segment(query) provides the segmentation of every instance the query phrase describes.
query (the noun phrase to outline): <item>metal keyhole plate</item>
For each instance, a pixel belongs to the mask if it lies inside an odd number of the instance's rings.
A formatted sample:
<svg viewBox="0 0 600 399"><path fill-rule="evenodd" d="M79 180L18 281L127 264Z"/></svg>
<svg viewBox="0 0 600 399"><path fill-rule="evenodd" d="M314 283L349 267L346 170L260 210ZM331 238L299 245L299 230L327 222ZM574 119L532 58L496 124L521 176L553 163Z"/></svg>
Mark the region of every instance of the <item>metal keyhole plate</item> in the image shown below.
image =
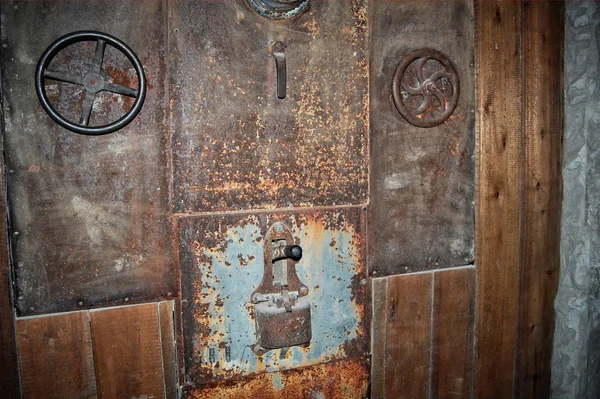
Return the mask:
<svg viewBox="0 0 600 399"><path fill-rule="evenodd" d="M410 123L418 127L433 127L441 124L453 114L458 102L460 91L459 78L453 63L447 56L437 50L429 49L420 49L409 53L397 67L393 77L392 92L395 105L400 114Z"/></svg>

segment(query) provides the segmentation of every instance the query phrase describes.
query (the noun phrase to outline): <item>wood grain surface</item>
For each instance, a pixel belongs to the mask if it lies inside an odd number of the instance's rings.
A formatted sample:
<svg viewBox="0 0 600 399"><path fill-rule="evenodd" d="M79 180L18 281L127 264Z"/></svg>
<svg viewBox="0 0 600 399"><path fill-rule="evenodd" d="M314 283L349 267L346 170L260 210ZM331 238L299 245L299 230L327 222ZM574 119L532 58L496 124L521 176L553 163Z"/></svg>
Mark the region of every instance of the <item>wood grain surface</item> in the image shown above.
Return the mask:
<svg viewBox="0 0 600 399"><path fill-rule="evenodd" d="M524 52L523 57L524 113L523 134L524 152L522 180L523 194L523 205L521 234L519 322L517 349L516 377L514 395L519 398L547 398L550 394L550 378L554 325L554 299L557 291L560 262L559 246L560 238L560 217L562 198L561 157L562 153L562 97L559 88L563 88L562 67L562 55L564 32L564 13L560 2L531 2L524 5Z"/></svg>
<svg viewBox="0 0 600 399"><path fill-rule="evenodd" d="M93 333L94 359L99 399L108 398L155 397L164 397L163 370L157 303L135 306L131 306L90 312Z"/></svg>
<svg viewBox="0 0 600 399"><path fill-rule="evenodd" d="M521 2L487 1L477 3L476 16L478 25L476 43L478 66L477 92L479 133L478 142L477 242L476 246L477 284L476 332L477 336L476 375L474 397L479 398L508 398L512 396L517 331L519 276L521 189L522 125L522 48L521 44L522 20L522 6Z"/></svg>
<svg viewBox="0 0 600 399"><path fill-rule="evenodd" d="M94 372L94 365L89 315L87 311L82 311L50 316L35 317L18 320L17 325L19 350L23 392L25 399L38 398L42 399L53 398L96 398L96 380Z"/></svg>

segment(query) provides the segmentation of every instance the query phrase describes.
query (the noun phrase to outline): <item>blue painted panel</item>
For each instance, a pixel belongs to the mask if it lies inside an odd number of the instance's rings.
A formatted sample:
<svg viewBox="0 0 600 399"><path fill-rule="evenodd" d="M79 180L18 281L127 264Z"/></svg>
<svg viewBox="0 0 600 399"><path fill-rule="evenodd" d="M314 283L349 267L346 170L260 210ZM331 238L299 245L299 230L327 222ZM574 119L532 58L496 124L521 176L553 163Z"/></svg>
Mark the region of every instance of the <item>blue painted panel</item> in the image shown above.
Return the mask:
<svg viewBox="0 0 600 399"><path fill-rule="evenodd" d="M328 212L293 213L189 217L180 222L180 231L183 295L184 302L183 313L186 374L196 383L212 379L295 368L345 358L359 356L367 352L367 332L365 316L366 296L366 279L364 256L364 212L358 207ZM297 244L301 245L305 253L296 268L299 277L309 288L308 300L311 304L312 340L309 346L272 350L260 358L250 348L256 341L253 308L250 297L262 279L264 266L263 255L264 233L276 221L282 221L290 228Z"/></svg>

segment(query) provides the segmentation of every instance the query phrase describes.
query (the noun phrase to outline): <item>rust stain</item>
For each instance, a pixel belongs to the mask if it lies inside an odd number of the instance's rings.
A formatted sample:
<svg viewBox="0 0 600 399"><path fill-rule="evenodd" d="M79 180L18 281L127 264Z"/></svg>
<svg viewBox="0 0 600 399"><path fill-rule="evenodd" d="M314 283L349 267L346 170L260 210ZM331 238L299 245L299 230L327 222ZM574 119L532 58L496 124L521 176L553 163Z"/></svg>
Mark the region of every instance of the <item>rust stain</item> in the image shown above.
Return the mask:
<svg viewBox="0 0 600 399"><path fill-rule="evenodd" d="M369 383L369 365L365 360L356 359L324 364L306 368L281 372L264 374L243 380L223 382L205 385L200 388L185 388L185 394L191 399L245 399L249 398L272 399L360 399L367 398Z"/></svg>
<svg viewBox="0 0 600 399"><path fill-rule="evenodd" d="M183 298L190 302L191 307L184 309L184 341L188 377L197 385L216 380L236 378L246 375L312 365L319 363L364 355L368 350L369 330L368 293L366 287L366 272L364 258L364 209L356 207L343 210L265 213L250 215L234 215L187 217L185 223L180 223L181 241L186 249L180 256L182 260ZM305 255L296 267L299 279L309 288L308 299L311 305L311 319L313 338L310 345L269 352L266 357L258 357L248 348L255 343L254 307L249 298L263 277L263 237L269 227L278 221L285 223L291 230L296 243L305 249ZM230 346L231 361L222 362L224 341ZM210 360L210 350L214 351L214 361Z"/></svg>
<svg viewBox="0 0 600 399"><path fill-rule="evenodd" d="M349 2L313 3L311 11L286 25L274 24L267 30L257 30L253 23L261 20L248 12L231 27L231 10L219 2L199 2L186 5L185 13L178 15L182 24L188 23L216 25L214 19L222 18L224 24L209 34L195 37L193 47L175 37L178 62L173 75L175 80L186 81L201 68L205 78L193 91L183 92L176 87L173 92L172 113L174 120L174 179L175 211L184 212L280 208L290 206L307 207L317 205L359 204L366 202L368 173L368 67L366 57L366 1L356 0ZM293 72L288 77L288 97L283 101L276 99L270 89L275 77L265 46L255 44L267 42L277 35L289 46ZM325 50L336 53L326 60L322 56ZM202 16L207 13L214 17L209 23ZM226 45L221 37L233 37ZM207 49L196 55L197 48ZM239 58L240 51L247 55ZM214 108L219 112L206 112Z"/></svg>

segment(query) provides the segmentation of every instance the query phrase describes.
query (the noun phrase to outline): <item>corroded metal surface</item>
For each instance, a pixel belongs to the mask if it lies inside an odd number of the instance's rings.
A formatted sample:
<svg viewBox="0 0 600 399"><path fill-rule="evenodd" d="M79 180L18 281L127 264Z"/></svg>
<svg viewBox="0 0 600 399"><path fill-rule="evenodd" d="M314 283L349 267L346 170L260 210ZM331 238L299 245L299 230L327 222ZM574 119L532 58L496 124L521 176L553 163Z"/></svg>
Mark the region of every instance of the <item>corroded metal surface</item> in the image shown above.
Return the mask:
<svg viewBox="0 0 600 399"><path fill-rule="evenodd" d="M160 298L176 294L176 281L168 215L168 198L166 140L166 30L166 2L157 0L117 2L95 1L7 1L2 2L2 42L3 96L6 121L6 151L8 190L12 229L11 236L16 278L17 309L20 314L42 313ZM120 131L101 137L81 136L61 128L46 115L35 95L34 80L36 63L48 45L61 36L74 31L91 29L102 31L121 38L138 54L147 72L148 92L144 108L132 123ZM50 101L61 114L76 120L80 119L83 89L79 86L61 82L47 82L50 86ZM95 42L86 42L71 46L58 54L50 65L53 69L83 74L94 58ZM109 93L99 93L90 125L103 124L117 119L130 109L133 99ZM115 84L135 87L136 80L128 60L112 47L107 45L103 70Z"/></svg>
<svg viewBox="0 0 600 399"><path fill-rule="evenodd" d="M457 105L460 94L460 80L452 61L445 55L437 50L429 49L418 49L407 54L395 71L393 81L392 90L395 106L403 117L413 125L427 128L437 126L446 121L453 113Z"/></svg>
<svg viewBox="0 0 600 399"><path fill-rule="evenodd" d="M264 374L245 380L209 384L200 388L187 388L184 392L184 397L192 399L246 399L250 398L273 399L362 399L368 398L369 380L369 364L362 359L342 361L294 370Z"/></svg>
<svg viewBox="0 0 600 399"><path fill-rule="evenodd" d="M333 360L362 356L368 351L368 309L364 252L364 227L365 211L359 208L319 211L254 214L235 214L179 218L180 258L182 270L183 340L186 380L194 384L201 384L212 380L306 366ZM303 257L296 266L298 277L310 289L306 298L311 304L312 337L310 345L270 351L260 358L250 348L256 341L254 315L251 296L262 280L264 267L263 256L264 238L268 228L276 221L281 221L290 227L297 244L304 249Z"/></svg>
<svg viewBox="0 0 600 399"><path fill-rule="evenodd" d="M270 21L255 14L240 0L205 1L176 0L170 3L170 35L171 125L173 134L174 208L176 212L214 211L320 205L361 204L367 202L368 128L368 76L366 56L366 5L364 0L312 2L310 10L295 19L285 22ZM283 100L277 98L275 62L268 53L268 46L274 39L286 43L287 95Z"/></svg>
<svg viewBox="0 0 600 399"><path fill-rule="evenodd" d="M368 258L370 272L379 275L395 274L469 264L473 262L474 235L474 128L473 11L471 1L428 2L424 1L396 2L372 0L369 7L370 42L371 134L371 199L369 207L369 241ZM399 114L394 105L391 90L393 73L408 53L418 48L431 48L443 52L454 62L460 81L460 97L454 113L441 125L426 129L411 125Z"/></svg>

